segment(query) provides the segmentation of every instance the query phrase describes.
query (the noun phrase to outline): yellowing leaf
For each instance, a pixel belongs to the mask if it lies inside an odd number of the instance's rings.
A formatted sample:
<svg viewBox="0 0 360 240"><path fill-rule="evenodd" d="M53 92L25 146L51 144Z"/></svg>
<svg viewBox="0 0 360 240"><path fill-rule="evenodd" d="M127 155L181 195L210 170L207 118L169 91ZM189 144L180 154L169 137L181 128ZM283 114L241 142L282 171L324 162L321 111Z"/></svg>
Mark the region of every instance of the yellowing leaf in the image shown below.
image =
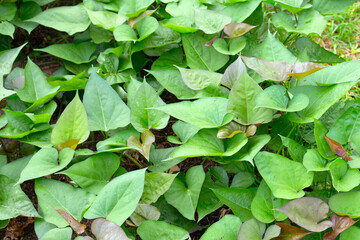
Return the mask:
<svg viewBox="0 0 360 240"><path fill-rule="evenodd" d="M127 143L128 147L129 147L133 146L138 148L139 149L138 151L148 160L149 160L150 150L152 143L155 142L155 137L153 133L149 130L144 130L146 131L142 132L140 137L141 139L141 143L140 140L137 136L132 136L128 138Z"/></svg>
<svg viewBox="0 0 360 240"><path fill-rule="evenodd" d="M75 150L80 140L81 139L72 139L67 141L66 141L60 144L57 148L57 149L59 152L63 149L66 148L70 148L74 150Z"/></svg>

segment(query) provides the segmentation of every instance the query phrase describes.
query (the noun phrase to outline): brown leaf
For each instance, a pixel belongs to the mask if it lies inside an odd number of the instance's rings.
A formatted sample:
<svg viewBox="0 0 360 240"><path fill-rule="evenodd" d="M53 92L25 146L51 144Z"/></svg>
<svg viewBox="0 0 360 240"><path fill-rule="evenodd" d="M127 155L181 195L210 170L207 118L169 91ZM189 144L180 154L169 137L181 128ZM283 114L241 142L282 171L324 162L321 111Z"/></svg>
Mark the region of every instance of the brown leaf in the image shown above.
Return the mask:
<svg viewBox="0 0 360 240"><path fill-rule="evenodd" d="M251 30L252 29L256 27L245 23L230 23L226 25L225 24L224 31L228 36L227 38L233 38L241 36L245 34Z"/></svg>
<svg viewBox="0 0 360 240"><path fill-rule="evenodd" d="M333 224L332 229L333 227L333 231L325 233L323 240L333 240L342 232L356 223L356 221L354 221L348 216L344 216L332 215L330 218L330 220Z"/></svg>
<svg viewBox="0 0 360 240"><path fill-rule="evenodd" d="M68 222L70 226L77 234L78 235L82 234L85 231L86 225L84 225L80 223L70 214L65 211L61 210L62 209L58 209L54 207L53 207L66 221L67 222Z"/></svg>
<svg viewBox="0 0 360 240"><path fill-rule="evenodd" d="M179 172L180 171L180 167L179 169L178 165L175 165L169 169L169 174L171 174L175 172Z"/></svg>
<svg viewBox="0 0 360 240"><path fill-rule="evenodd" d="M57 148L57 149L59 153L62 149L67 148L73 148L71 149L75 150L80 140L81 139L72 139L70 140L69 140L60 144Z"/></svg>
<svg viewBox="0 0 360 240"><path fill-rule="evenodd" d="M143 12L143 13L136 17L128 19L127 23L134 29L136 29L136 26L140 19L141 19L147 16L151 16L157 9L153 10L147 10Z"/></svg>
<svg viewBox="0 0 360 240"><path fill-rule="evenodd" d="M282 223L276 223L277 226L281 227L281 231L280 235L276 238L274 239L279 240L299 240L303 238L305 236L311 233L310 231L307 231L290 225Z"/></svg>
<svg viewBox="0 0 360 240"><path fill-rule="evenodd" d="M352 158L347 155L347 153L341 144L334 140L326 136L324 136L331 149L334 154L336 154L345 160L349 160L347 161L353 160Z"/></svg>
<svg viewBox="0 0 360 240"><path fill-rule="evenodd" d="M292 67L292 73L288 73L288 75L294 77L298 79L301 79L307 76L324 68L325 66L322 65L317 63L308 62L304 62L302 63L295 63Z"/></svg>

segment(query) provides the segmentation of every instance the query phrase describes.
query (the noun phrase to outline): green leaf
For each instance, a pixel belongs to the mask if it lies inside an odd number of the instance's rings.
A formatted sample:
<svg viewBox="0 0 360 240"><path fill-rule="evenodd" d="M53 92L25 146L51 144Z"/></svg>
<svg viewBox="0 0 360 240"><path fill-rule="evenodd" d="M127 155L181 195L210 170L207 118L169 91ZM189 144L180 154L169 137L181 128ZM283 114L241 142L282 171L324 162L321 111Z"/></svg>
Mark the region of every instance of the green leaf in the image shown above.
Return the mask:
<svg viewBox="0 0 360 240"><path fill-rule="evenodd" d="M346 112L341 115L336 121L327 134L329 138L333 139L341 144L345 144L349 142L360 130L360 121L359 117L360 111L360 104L357 102L355 102L354 105L347 109Z"/></svg>
<svg viewBox="0 0 360 240"><path fill-rule="evenodd" d="M245 189L251 186L255 181L254 177L248 172L240 172L236 174L232 180L230 188L231 187L237 188L241 188Z"/></svg>
<svg viewBox="0 0 360 240"><path fill-rule="evenodd" d="M186 158L171 158L171 155L176 148L174 147L171 148L155 149L151 151L149 159L149 161L153 163L153 165L149 166L149 170L155 172L161 172L166 171L175 165L183 161Z"/></svg>
<svg viewBox="0 0 360 240"><path fill-rule="evenodd" d="M88 19L88 15L86 11L82 5L77 5L75 6L66 6L51 8L46 10L32 18L27 21L29 21L38 23L47 27L53 28L57 30L67 32L70 36L78 32L82 32L86 30L90 24L90 20Z"/></svg>
<svg viewBox="0 0 360 240"><path fill-rule="evenodd" d="M300 52L304 53L308 56L308 60L307 61L319 63L340 63L345 61L344 59L337 55L331 52L326 50L314 42L310 39L306 37L302 37L302 38L297 39L295 43L296 47Z"/></svg>
<svg viewBox="0 0 360 240"><path fill-rule="evenodd" d="M238 53L245 48L246 44L246 38L242 37L237 37L227 41L224 39L216 39L213 44L212 46L219 52L223 54L232 55L234 55Z"/></svg>
<svg viewBox="0 0 360 240"><path fill-rule="evenodd" d="M245 221L253 217L253 216L250 209L251 205L251 203L254 197L256 192L255 188L248 189L230 188L222 188L218 189L212 189L212 190L222 203L228 206L233 212L233 213L241 219L241 221Z"/></svg>
<svg viewBox="0 0 360 240"><path fill-rule="evenodd" d="M343 191L343 192L347 192L358 186L360 183L360 173L358 169L348 169L348 167L346 161L340 158L339 158L329 164L329 168L331 175L332 179L332 183L334 187L338 192Z"/></svg>
<svg viewBox="0 0 360 240"><path fill-rule="evenodd" d="M140 19L136 26L137 31L139 35L139 39L136 41L141 41L149 36L156 31L156 30L159 26L159 25L158 21L153 17L147 16Z"/></svg>
<svg viewBox="0 0 360 240"><path fill-rule="evenodd" d="M229 100L228 104L227 111L234 114L234 120L239 123L243 125L248 125L260 123L268 122L272 120L272 110L268 109L260 108L255 108L256 104L255 99L263 90L245 71L241 76L234 84L232 88L229 96Z"/></svg>
<svg viewBox="0 0 360 240"><path fill-rule="evenodd" d="M225 216L215 223L210 226L202 236L199 240L213 239L232 240L237 238L237 235L239 230L242 223L240 219L237 217L233 215L225 215Z"/></svg>
<svg viewBox="0 0 360 240"><path fill-rule="evenodd" d="M358 2L355 0L313 0L312 3L314 9L318 11L322 14L324 15L328 14L332 14L339 13L344 11L356 2Z"/></svg>
<svg viewBox="0 0 360 240"><path fill-rule="evenodd" d="M313 118L318 119L335 103L357 82L353 82L342 83L335 85L326 87L324 86L301 86L289 89L289 91L292 95L303 94L307 95L309 99L309 105L305 109L295 113L289 113L287 116L289 120L294 122L301 123L305 123L314 122Z"/></svg>
<svg viewBox="0 0 360 240"><path fill-rule="evenodd" d="M75 164L66 170L60 173L68 176L77 184L82 188L92 193L97 194L104 188L120 165L120 161L118 156L113 153L100 153L89 158L85 160Z"/></svg>
<svg viewBox="0 0 360 240"><path fill-rule="evenodd" d="M289 217L290 220L294 222L298 225L310 231L315 232L321 232L332 226L332 221L327 220L320 222L322 220L328 217L329 207L325 202L320 199L311 197L305 197L297 199L292 201L277 209L282 212Z"/></svg>
<svg viewBox="0 0 360 240"><path fill-rule="evenodd" d="M55 96L59 87L54 87L49 84L40 68L28 58L27 64L25 68L25 81L23 89L15 89L19 98L23 101L32 103L34 102L39 105L43 104L48 100Z"/></svg>
<svg viewBox="0 0 360 240"><path fill-rule="evenodd" d="M35 209L32 203L28 198L25 193L21 190L20 185L15 185L15 181L4 175L0 175L0 220L4 220L17 217L18 216L39 217L39 215Z"/></svg>
<svg viewBox="0 0 360 240"><path fill-rule="evenodd" d="M310 171L325 171L329 170L329 166L327 164L326 158L325 160L318 151L314 149L308 149L303 159L303 164L309 172Z"/></svg>
<svg viewBox="0 0 360 240"><path fill-rule="evenodd" d="M12 24L6 21L2 21L4 22L0 22L0 34L10 36L12 39L13 37L13 35L15 31L15 26Z"/></svg>
<svg viewBox="0 0 360 240"><path fill-rule="evenodd" d="M294 140L293 139L281 136L280 135L283 145L288 148L288 151L292 159L298 162L302 162L305 154L306 154L307 148L303 146Z"/></svg>
<svg viewBox="0 0 360 240"><path fill-rule="evenodd" d="M156 202L160 196L161 196L169 189L177 174L169 174L157 172L152 172L154 173L146 173L145 176L145 182L143 194L142 194L140 203L144 204L148 204Z"/></svg>
<svg viewBox="0 0 360 240"><path fill-rule="evenodd" d="M126 236L126 234L122 228L114 223L110 221L108 221L102 218L97 218L99 219L94 220L92 224L91 225L91 230L92 232L98 240L102 240L111 239L116 236L122 240L129 240L131 239Z"/></svg>
<svg viewBox="0 0 360 240"><path fill-rule="evenodd" d="M128 1L114 1L112 4L111 2L106 5L105 6L106 9L115 11L119 13L121 15L129 17L129 18L138 16L140 13L147 9L147 7L151 5L154 1L155 0L130 0Z"/></svg>
<svg viewBox="0 0 360 240"><path fill-rule="evenodd" d="M29 34L40 24L38 24L34 22L27 22L25 21L33 17L42 12L42 10L40 6L34 1L24 1L20 6L18 13L15 17L11 22L16 26L25 29Z"/></svg>
<svg viewBox="0 0 360 240"><path fill-rule="evenodd" d="M224 125L228 123L232 120L232 114L227 114L226 108L228 101L226 98L213 97L211 98L203 98L192 102L188 101L183 101L178 103L168 104L154 108L172 116L176 118L191 124L200 128L216 128Z"/></svg>
<svg viewBox="0 0 360 240"><path fill-rule="evenodd" d="M325 138L326 133L327 135L328 130L325 125L321 120L314 119L314 133L318 150L322 157L326 158L327 159L333 159L335 156Z"/></svg>
<svg viewBox="0 0 360 240"><path fill-rule="evenodd" d="M136 208L142 194L144 186L145 168L140 170L132 171L115 178L103 188L91 206L85 214L85 218L92 219L100 217L104 217L108 220L113 222L120 226L133 212Z"/></svg>
<svg viewBox="0 0 360 240"><path fill-rule="evenodd" d="M221 80L221 84L231 89L235 83L242 75L245 69L246 72L246 68L240 57L241 56L239 56L236 61L235 61L230 65L227 68L224 73Z"/></svg>
<svg viewBox="0 0 360 240"><path fill-rule="evenodd" d="M137 131L142 132L148 129L160 129L165 128L167 124L169 119L169 115L154 109L148 109L153 107L157 107L165 104L156 91L144 80L140 87L138 89L136 93L136 97L133 101L131 108L130 119L131 123Z"/></svg>
<svg viewBox="0 0 360 240"><path fill-rule="evenodd" d="M130 110L111 86L96 73L93 68L92 73L86 86L83 99L84 107L86 111L88 119L89 129L92 131L100 130L105 131L127 126L130 122Z"/></svg>
<svg viewBox="0 0 360 240"><path fill-rule="evenodd" d="M180 177L175 178L170 188L165 194L166 201L177 209L182 215L188 219L194 220L194 216L195 212L197 206L201 188L205 179L205 175L202 165L198 166L195 166L189 169L187 172L184 180L180 180Z"/></svg>
<svg viewBox="0 0 360 240"><path fill-rule="evenodd" d="M20 177L20 175L22 171L28 163L33 155L29 155L27 156L8 163L7 164L0 167L0 175L4 175L13 180L13 181L17 181Z"/></svg>
<svg viewBox="0 0 360 240"><path fill-rule="evenodd" d="M324 16L321 15L318 11L314 10L306 10L298 14L297 24L295 27L292 15L282 11L274 14L272 18L274 26L281 29L285 29L288 32L293 32L308 35L313 33L317 34L321 36L322 33L326 27L327 21Z"/></svg>
<svg viewBox="0 0 360 240"><path fill-rule="evenodd" d="M312 172L308 173L305 167L300 163L292 161L282 156L273 153L265 152L259 152L255 158L255 162L259 172L271 190L275 197L279 198L288 199L292 199L302 197L305 193L302 189L308 187L312 184L313 176Z"/></svg>
<svg viewBox="0 0 360 240"><path fill-rule="evenodd" d="M183 144L184 143L186 142L195 135L200 129L200 128L193 125L179 120L180 121L178 121L172 125L172 128L175 134L179 137Z"/></svg>
<svg viewBox="0 0 360 240"><path fill-rule="evenodd" d="M225 25L230 23L232 19L228 16L212 10L196 8L195 10L194 8L194 17L195 23L197 27L198 28L207 34L213 34L218 32L222 30L225 26Z"/></svg>
<svg viewBox="0 0 360 240"><path fill-rule="evenodd" d="M115 40L119 42L122 41L137 41L137 36L135 31L127 24L123 24L116 27L113 33L114 35Z"/></svg>
<svg viewBox="0 0 360 240"><path fill-rule="evenodd" d="M16 15L17 11L17 7L15 3L9 2L1 2L0 7L0 21L11 21Z"/></svg>
<svg viewBox="0 0 360 240"><path fill-rule="evenodd" d="M134 136L140 137L140 136L139 132L138 132L132 128L130 128L128 129L122 130L118 132L114 135L109 138L105 139L107 140L97 142L96 146L98 151L100 151L108 149L112 147L126 147L127 145L127 141L129 137Z"/></svg>
<svg viewBox="0 0 360 240"><path fill-rule="evenodd" d="M137 232L141 238L141 239L146 240L154 240L152 239L163 240L173 239L176 240L184 240L190 238L189 233L185 230L181 228L171 224L161 221L145 221L137 228Z"/></svg>
<svg viewBox="0 0 360 240"><path fill-rule="evenodd" d="M253 160L256 154L270 141L271 137L268 135L256 135L254 136L249 138L248 141L245 146L241 148L238 152L233 155L228 157L224 157L223 160L227 163L233 161L247 161L251 163L253 166Z"/></svg>
<svg viewBox="0 0 360 240"><path fill-rule="evenodd" d="M283 44L270 33L268 33L267 37L263 43L261 45L261 54L260 58L265 60L274 62L277 61L286 62L292 64L293 64L297 61L297 57L294 56Z"/></svg>
<svg viewBox="0 0 360 240"><path fill-rule="evenodd" d="M50 230L43 235L40 239L41 240L70 240L72 236L72 229L69 227L65 228L55 228Z"/></svg>
<svg viewBox="0 0 360 240"><path fill-rule="evenodd" d="M89 42L83 42L81 43L76 43L58 44L54 44L42 49L36 49L34 50L45 52L65 60L78 64L86 63L90 62L95 59L95 56L92 57L92 55L95 51L97 46L93 43Z"/></svg>
<svg viewBox="0 0 360 240"><path fill-rule="evenodd" d="M84 107L77 93L74 98L68 105L62 113L59 118L52 132L51 139L52 144L56 147L61 144L69 140L76 139L80 139L79 144L85 141L88 137L90 133L88 126L86 114Z"/></svg>
<svg viewBox="0 0 360 240"><path fill-rule="evenodd" d="M231 4L222 9L220 12L229 16L232 18L232 22L241 23L251 15L261 3L261 0L249 0L247 1Z"/></svg>
<svg viewBox="0 0 360 240"><path fill-rule="evenodd" d="M201 129L197 134L182 145L176 148L172 154L171 153L171 158L191 157L206 156L231 156L240 150L248 141L245 134L243 133L236 134L233 138L227 139L221 139L217 138L217 129Z"/></svg>
<svg viewBox="0 0 360 240"><path fill-rule="evenodd" d="M242 224L238 233L237 240L246 240L250 239L255 240L261 240L266 228L266 226L264 223L260 222L254 218L251 219L243 223Z"/></svg>
<svg viewBox="0 0 360 240"><path fill-rule="evenodd" d="M276 198L273 195L270 189L267 185L265 181L261 181L260 185L253 200L251 204L251 211L254 217L258 220L264 223L270 223L274 221L282 221L288 217L276 209L284 205L287 201L287 200Z"/></svg>
<svg viewBox="0 0 360 240"><path fill-rule="evenodd" d="M348 240L346 239L359 240L360 238L360 228L356 226L351 226L351 227L347 229L343 232L340 235L340 240Z"/></svg>
<svg viewBox="0 0 360 240"><path fill-rule="evenodd" d="M222 74L210 71L197 69L189 69L177 67L179 70L181 74L181 76L184 82L190 89L197 90L201 90L207 87L212 84L216 85L220 85Z"/></svg>
<svg viewBox="0 0 360 240"><path fill-rule="evenodd" d="M80 222L83 216L84 211L90 206L94 199L94 195L80 188L75 188L68 184L55 180L45 178L35 179L35 192L38 200L39 206L39 211L46 222L56 225L58 227L65 227L69 225L61 215L56 212L55 208L60 209L72 215L76 220Z"/></svg>
<svg viewBox="0 0 360 240"><path fill-rule="evenodd" d="M278 3L281 6L287 10L293 13L296 13L305 9L311 8L311 4L308 3L308 2L301 0L275 0L274 2Z"/></svg>
<svg viewBox="0 0 360 240"><path fill-rule="evenodd" d="M360 193L359 191L355 191L353 192L343 193L339 193L334 195L330 197L329 202L330 209L338 215L342 216L346 215L352 218L359 218L360 216L360 204L358 201L354 201L355 198L356 200L359 196L360 198Z"/></svg>
<svg viewBox="0 0 360 240"><path fill-rule="evenodd" d="M134 212L133 213L126 222L128 225L137 227L143 223L144 221L151 220L157 221L159 219L160 215L160 211L155 207L151 205L145 204L138 204L138 205Z"/></svg>
<svg viewBox="0 0 360 240"><path fill-rule="evenodd" d="M20 178L17 183L18 184L22 183L27 180L38 178L44 176L49 175L62 169L68 165L73 158L74 150L70 148L66 148L61 151L59 155L55 148L43 148L38 151L31 159L21 173ZM59 164L58 161L58 156L59 158Z"/></svg>
<svg viewBox="0 0 360 240"><path fill-rule="evenodd" d="M206 43L211 40L211 36L202 37L200 33L194 33L190 34L186 34L182 35L182 41L185 53L187 60L188 66L193 69L202 69L211 71L215 71L219 69L225 65L229 58L229 57L218 52L214 48L210 46L205 46Z"/></svg>
<svg viewBox="0 0 360 240"><path fill-rule="evenodd" d="M267 88L258 95L256 99L256 107L268 108L270 109L287 112L297 112L302 110L309 105L309 99L305 94L300 94L293 96L290 101L289 96L285 87L281 85L274 85Z"/></svg>
<svg viewBox="0 0 360 240"><path fill-rule="evenodd" d="M113 12L107 11L92 11L87 9L87 12L92 23L93 24L99 27L112 31L118 26L122 24L126 21L126 18L120 15Z"/></svg>

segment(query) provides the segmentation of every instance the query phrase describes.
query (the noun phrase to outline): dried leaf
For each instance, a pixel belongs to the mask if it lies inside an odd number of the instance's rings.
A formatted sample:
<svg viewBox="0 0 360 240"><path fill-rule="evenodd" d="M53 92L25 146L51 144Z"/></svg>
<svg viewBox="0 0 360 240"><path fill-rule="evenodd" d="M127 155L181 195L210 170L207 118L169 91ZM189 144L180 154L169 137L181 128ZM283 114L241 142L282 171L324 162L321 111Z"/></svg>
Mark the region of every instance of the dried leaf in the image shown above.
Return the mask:
<svg viewBox="0 0 360 240"><path fill-rule="evenodd" d="M343 147L340 143L326 136L324 136L331 149L334 154L336 154L345 160L349 160L347 161L353 160L352 158L347 155L347 153Z"/></svg>
<svg viewBox="0 0 360 240"><path fill-rule="evenodd" d="M155 142L155 137L153 133L149 130L145 130L145 131L141 133L141 143L140 140L137 136L132 136L128 138L127 143L128 146L131 147L133 146L138 148L138 151L148 160L149 160L150 150L152 143Z"/></svg>
<svg viewBox="0 0 360 240"><path fill-rule="evenodd" d="M57 149L59 153L62 149L66 148L70 148L74 150L75 150L80 140L81 139L72 139L67 141L66 141L60 144L57 148Z"/></svg>
<svg viewBox="0 0 360 240"><path fill-rule="evenodd" d="M332 227L333 231L325 233L323 240L333 240L342 232L356 223L357 222L353 220L348 216L343 216L333 215L330 217L330 221L331 221L333 225Z"/></svg>
<svg viewBox="0 0 360 240"><path fill-rule="evenodd" d="M288 75L294 77L298 79L301 79L324 68L326 67L318 63L306 62L302 62L304 63L295 63L292 67L292 73L288 73Z"/></svg>
<svg viewBox="0 0 360 240"><path fill-rule="evenodd" d="M140 20L141 19L147 16L151 16L157 9L153 10L147 10L143 12L143 13L136 17L128 19L127 24L131 26L134 29L136 29L136 26L137 24Z"/></svg>
<svg viewBox="0 0 360 240"><path fill-rule="evenodd" d="M281 227L281 231L280 235L276 238L274 239L279 240L299 240L303 238L305 236L311 233L310 231L307 231L290 225L282 223L276 223L277 226Z"/></svg>
<svg viewBox="0 0 360 240"><path fill-rule="evenodd" d="M245 23L230 23L226 25L225 24L224 31L228 36L228 38L233 38L241 36L245 34L251 30L252 29L256 27Z"/></svg>
<svg viewBox="0 0 360 240"><path fill-rule="evenodd" d="M68 222L70 226L77 234L78 235L82 234L85 231L86 225L84 225L78 222L72 215L61 209L56 209L58 208L53 207L66 221L67 222Z"/></svg>

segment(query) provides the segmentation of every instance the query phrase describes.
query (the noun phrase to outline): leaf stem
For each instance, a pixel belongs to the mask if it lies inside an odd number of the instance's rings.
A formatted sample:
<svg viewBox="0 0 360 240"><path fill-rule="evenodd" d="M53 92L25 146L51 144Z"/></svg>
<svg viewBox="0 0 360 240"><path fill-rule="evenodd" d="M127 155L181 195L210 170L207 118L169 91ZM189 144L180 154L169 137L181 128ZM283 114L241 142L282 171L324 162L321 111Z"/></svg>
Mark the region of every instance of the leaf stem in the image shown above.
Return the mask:
<svg viewBox="0 0 360 240"><path fill-rule="evenodd" d="M128 154L129 153L124 152L124 155L137 165L139 168L143 168L143 167L138 161Z"/></svg>

